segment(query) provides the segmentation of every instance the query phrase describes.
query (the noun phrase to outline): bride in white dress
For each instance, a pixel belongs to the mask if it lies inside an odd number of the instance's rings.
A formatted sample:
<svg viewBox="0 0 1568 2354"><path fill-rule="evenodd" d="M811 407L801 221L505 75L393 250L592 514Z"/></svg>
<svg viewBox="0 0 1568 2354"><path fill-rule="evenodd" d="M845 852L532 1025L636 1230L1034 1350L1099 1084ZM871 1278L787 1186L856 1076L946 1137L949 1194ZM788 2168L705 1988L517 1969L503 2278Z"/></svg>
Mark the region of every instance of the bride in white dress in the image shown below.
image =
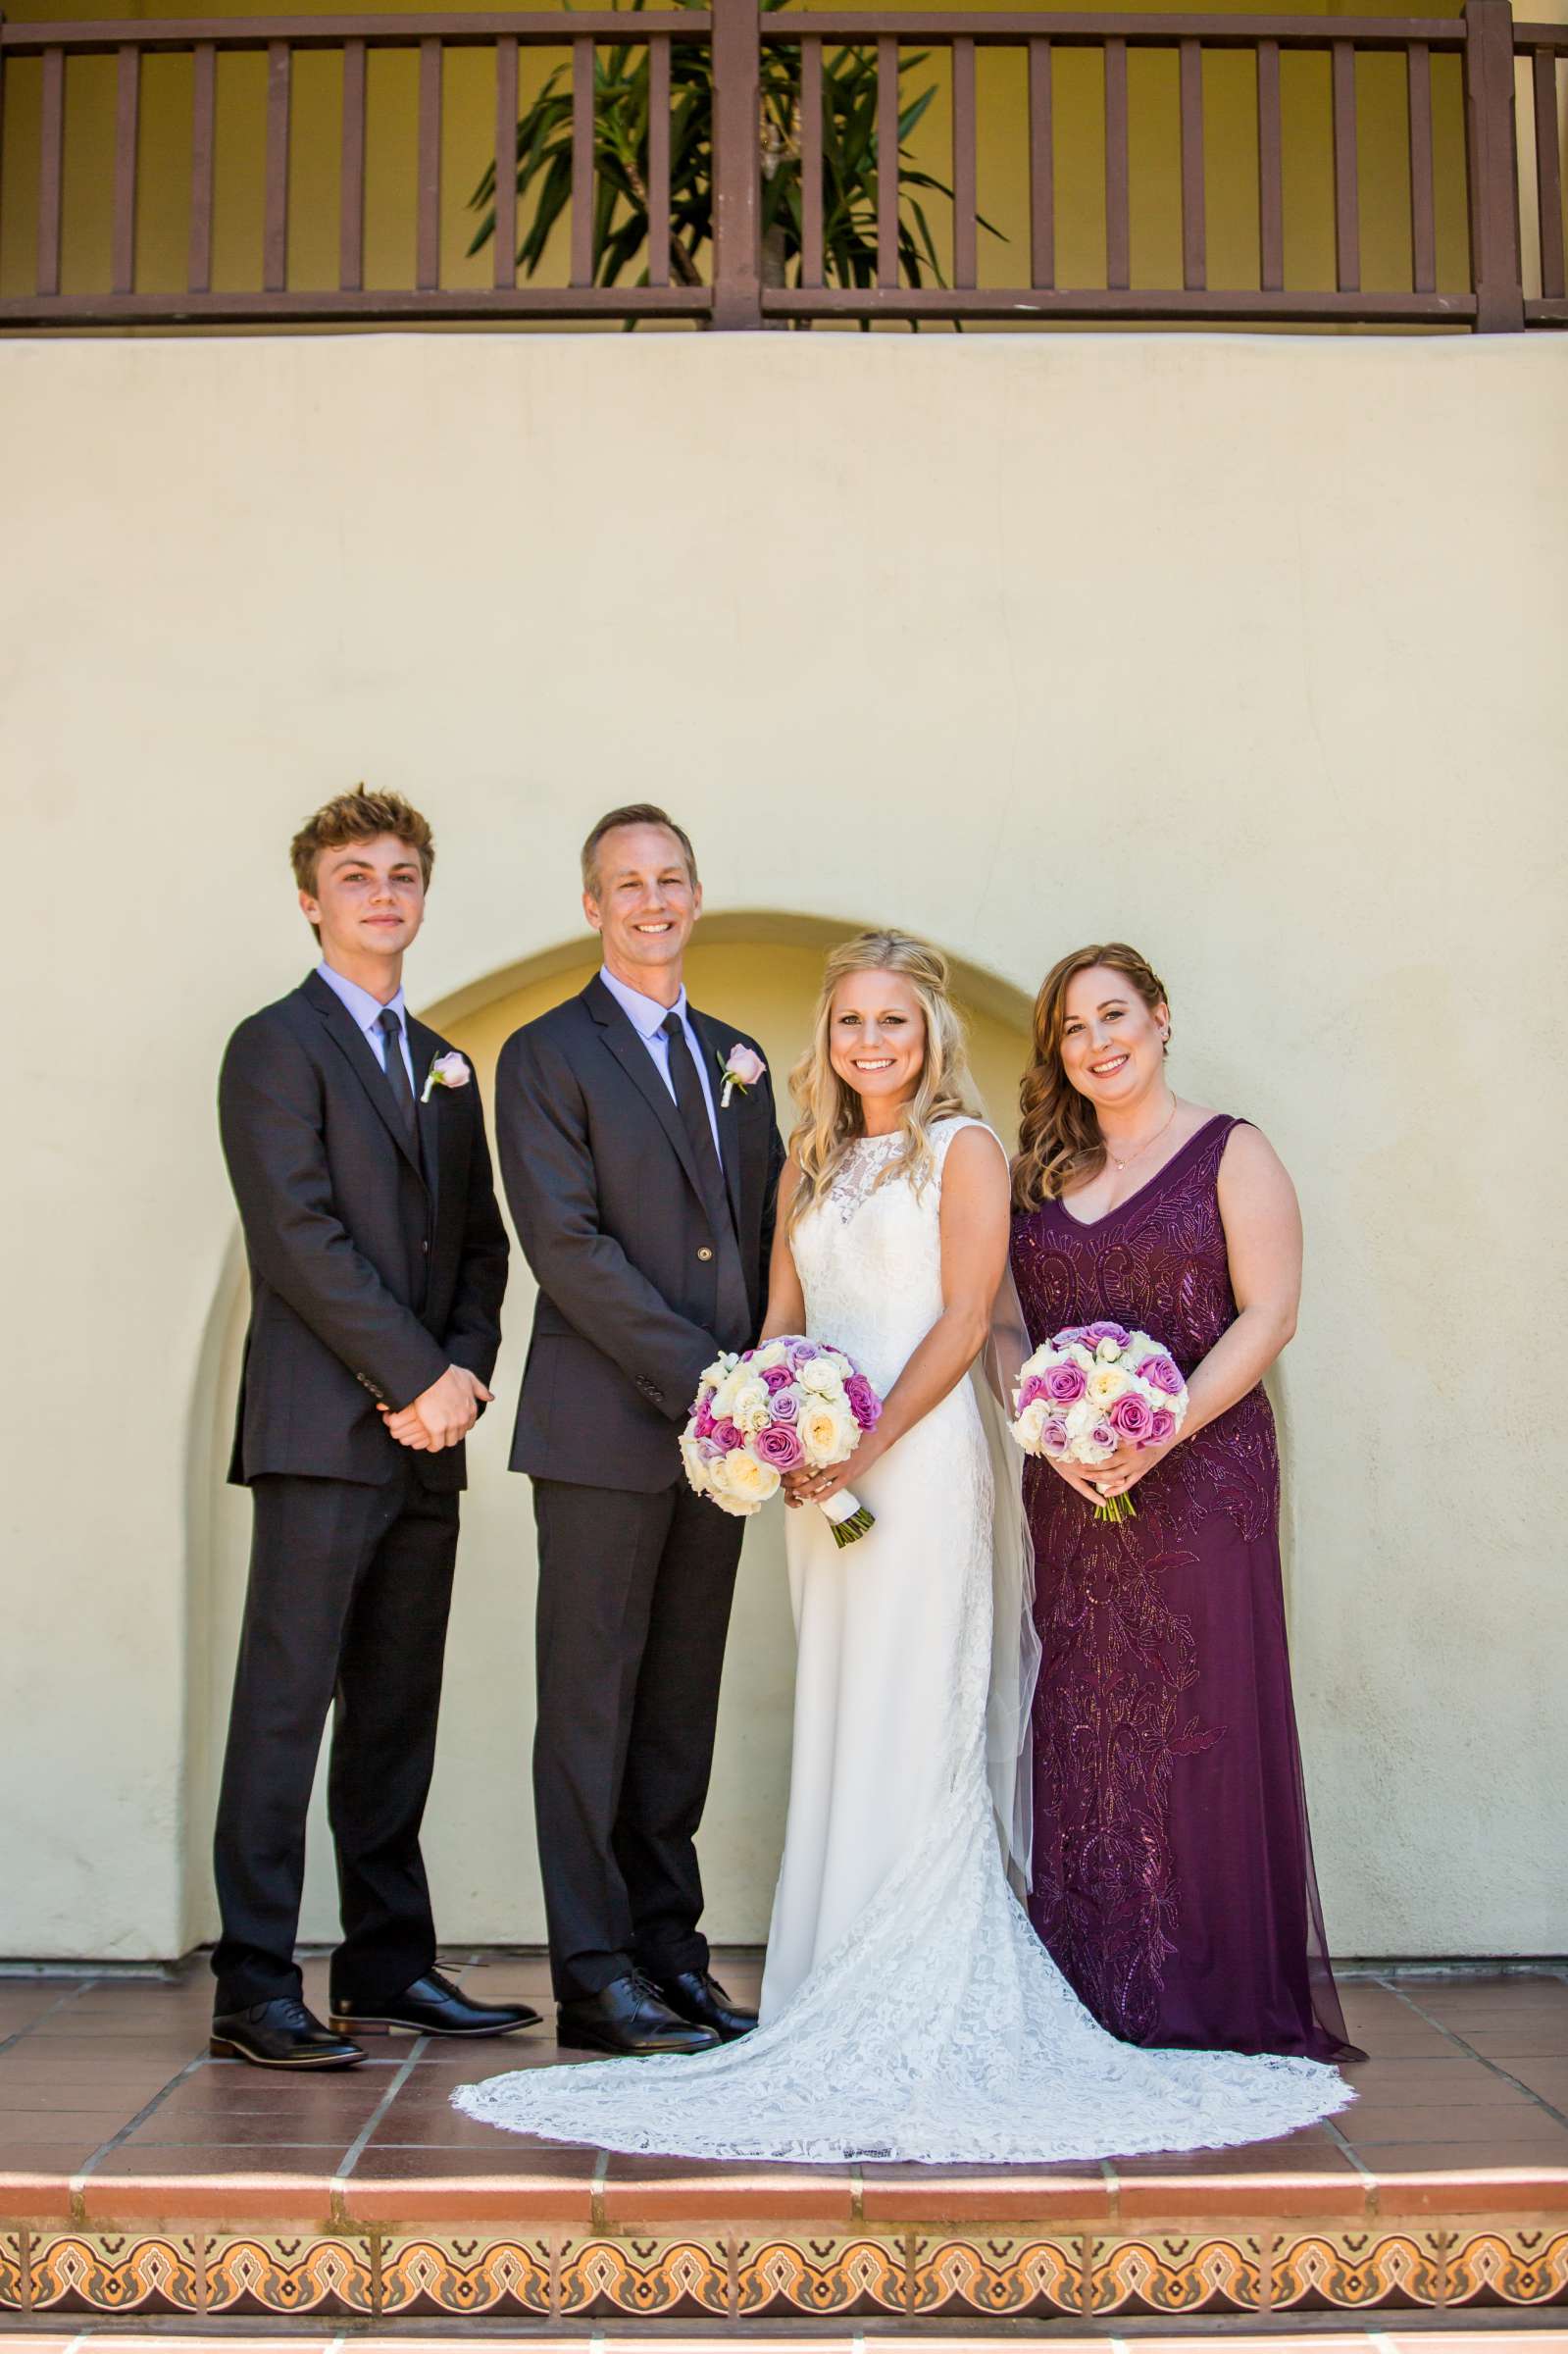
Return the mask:
<svg viewBox="0 0 1568 2354"><path fill-rule="evenodd" d="M937 951L899 934L870 933L829 958L813 1043L792 1081L803 1111L783 1184L765 1336L800 1331L847 1349L885 1400L883 1419L838 1472L792 1474L787 1548L798 1659L789 1813L756 2032L699 2055L524 2070L456 2091L459 2109L501 2127L613 2150L750 2161L1043 2162L1221 2146L1277 2136L1332 2114L1352 2097L1334 2068L1306 2060L1132 2048L1100 2029L1048 1958L1009 1881L1027 1868L1029 1594L1021 1591L1017 1451L999 1455L977 1367L1006 1270L1010 1188L1004 1148L974 1113L960 1029ZM840 1552L815 1504L846 1483L877 1517L872 1532Z"/></svg>

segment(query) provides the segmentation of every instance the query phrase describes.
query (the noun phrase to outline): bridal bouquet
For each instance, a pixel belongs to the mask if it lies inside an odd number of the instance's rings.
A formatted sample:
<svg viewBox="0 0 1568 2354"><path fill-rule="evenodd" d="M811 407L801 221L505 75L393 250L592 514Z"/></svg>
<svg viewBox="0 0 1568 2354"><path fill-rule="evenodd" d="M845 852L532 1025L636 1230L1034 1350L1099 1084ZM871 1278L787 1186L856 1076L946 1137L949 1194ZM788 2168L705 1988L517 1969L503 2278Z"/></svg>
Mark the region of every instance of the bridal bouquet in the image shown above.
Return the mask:
<svg viewBox="0 0 1568 2354"><path fill-rule="evenodd" d="M697 1398L680 1443L686 1475L692 1489L734 1515L751 1515L779 1489L784 1472L801 1467L825 1469L845 1461L882 1414L882 1403L871 1383L843 1351L800 1337L782 1337L743 1354L724 1353L701 1374ZM840 1549L873 1527L873 1515L845 1489L822 1505Z"/></svg>
<svg viewBox="0 0 1568 2354"><path fill-rule="evenodd" d="M1178 1433L1188 1413L1188 1385L1169 1351L1146 1334L1104 1320L1063 1329L1029 1357L1020 1370L1011 1433L1026 1453L1091 1468L1110 1460L1124 1444L1143 1449L1162 1445ZM1096 1519L1115 1521L1137 1516L1131 1497L1103 1499L1095 1510Z"/></svg>

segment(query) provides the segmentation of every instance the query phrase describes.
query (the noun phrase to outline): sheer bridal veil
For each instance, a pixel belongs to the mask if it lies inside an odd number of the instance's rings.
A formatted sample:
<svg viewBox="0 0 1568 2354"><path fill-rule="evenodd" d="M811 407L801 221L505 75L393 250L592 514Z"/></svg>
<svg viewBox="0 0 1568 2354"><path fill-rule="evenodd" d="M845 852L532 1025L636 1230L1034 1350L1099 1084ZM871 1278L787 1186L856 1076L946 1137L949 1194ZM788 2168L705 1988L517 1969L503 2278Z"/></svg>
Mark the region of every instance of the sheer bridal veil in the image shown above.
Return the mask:
<svg viewBox="0 0 1568 2354"><path fill-rule="evenodd" d="M1032 1350L1011 1269L1005 1271L993 1306L989 1335L971 1375L990 1457L993 1493L992 1570L992 1656L986 1714L986 1770L1008 1879L1022 1902L1030 1888L1033 1828L1033 1771L1031 1716L1041 1650L1035 1620L1035 1560L1022 1495L1024 1455L1009 1432L1020 1369Z"/></svg>

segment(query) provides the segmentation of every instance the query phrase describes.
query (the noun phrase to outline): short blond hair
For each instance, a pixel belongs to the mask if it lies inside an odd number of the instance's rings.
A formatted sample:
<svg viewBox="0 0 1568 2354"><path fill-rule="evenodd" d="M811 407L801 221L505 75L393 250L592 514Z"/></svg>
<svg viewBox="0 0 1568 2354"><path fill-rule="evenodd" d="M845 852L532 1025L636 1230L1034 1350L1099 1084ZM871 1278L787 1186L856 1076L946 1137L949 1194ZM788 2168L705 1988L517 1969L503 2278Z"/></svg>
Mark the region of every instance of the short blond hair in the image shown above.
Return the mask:
<svg viewBox="0 0 1568 2354"><path fill-rule="evenodd" d="M608 812L597 821L583 843L581 855L582 890L597 902L601 886L598 868L598 850L607 834L624 827L640 826L655 827L669 832L680 844L693 890L699 882L693 846L684 829L662 808L649 802L622 805Z"/></svg>
<svg viewBox="0 0 1568 2354"><path fill-rule="evenodd" d="M315 896L320 855L325 851L389 834L419 857L424 884L428 889L434 864L434 837L429 821L396 793L372 793L361 785L328 802L305 821L291 841L290 855L296 886L301 892Z"/></svg>

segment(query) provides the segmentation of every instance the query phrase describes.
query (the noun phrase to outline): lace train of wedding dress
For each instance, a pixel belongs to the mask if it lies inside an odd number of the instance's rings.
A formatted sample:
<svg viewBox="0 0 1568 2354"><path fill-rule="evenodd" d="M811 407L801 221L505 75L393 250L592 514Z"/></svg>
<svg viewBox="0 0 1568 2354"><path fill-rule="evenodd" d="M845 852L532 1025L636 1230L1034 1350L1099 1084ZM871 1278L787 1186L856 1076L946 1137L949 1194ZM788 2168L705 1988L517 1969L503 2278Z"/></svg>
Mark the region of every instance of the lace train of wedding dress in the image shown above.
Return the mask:
<svg viewBox="0 0 1568 2354"><path fill-rule="evenodd" d="M966 1381L853 1486L878 1518L872 1533L840 1553L817 1511L788 1514L789 1572L799 1648L789 1813L757 2032L702 2055L523 2070L457 2090L453 2102L469 2116L507 2129L625 2152L754 2161L1043 2162L1226 2146L1278 2136L1332 2114L1353 2097L1333 2067L1305 2060L1135 2048L1101 2030L1049 1959L1006 1879L986 1770L985 1724L991 1666L991 1468L979 1407ZM844 1346L884 1393L941 1309L938 1213L941 1162L962 1119L936 1127L937 1175L919 1194L889 1162L890 1141L866 1139L792 1238L812 1334Z"/></svg>

